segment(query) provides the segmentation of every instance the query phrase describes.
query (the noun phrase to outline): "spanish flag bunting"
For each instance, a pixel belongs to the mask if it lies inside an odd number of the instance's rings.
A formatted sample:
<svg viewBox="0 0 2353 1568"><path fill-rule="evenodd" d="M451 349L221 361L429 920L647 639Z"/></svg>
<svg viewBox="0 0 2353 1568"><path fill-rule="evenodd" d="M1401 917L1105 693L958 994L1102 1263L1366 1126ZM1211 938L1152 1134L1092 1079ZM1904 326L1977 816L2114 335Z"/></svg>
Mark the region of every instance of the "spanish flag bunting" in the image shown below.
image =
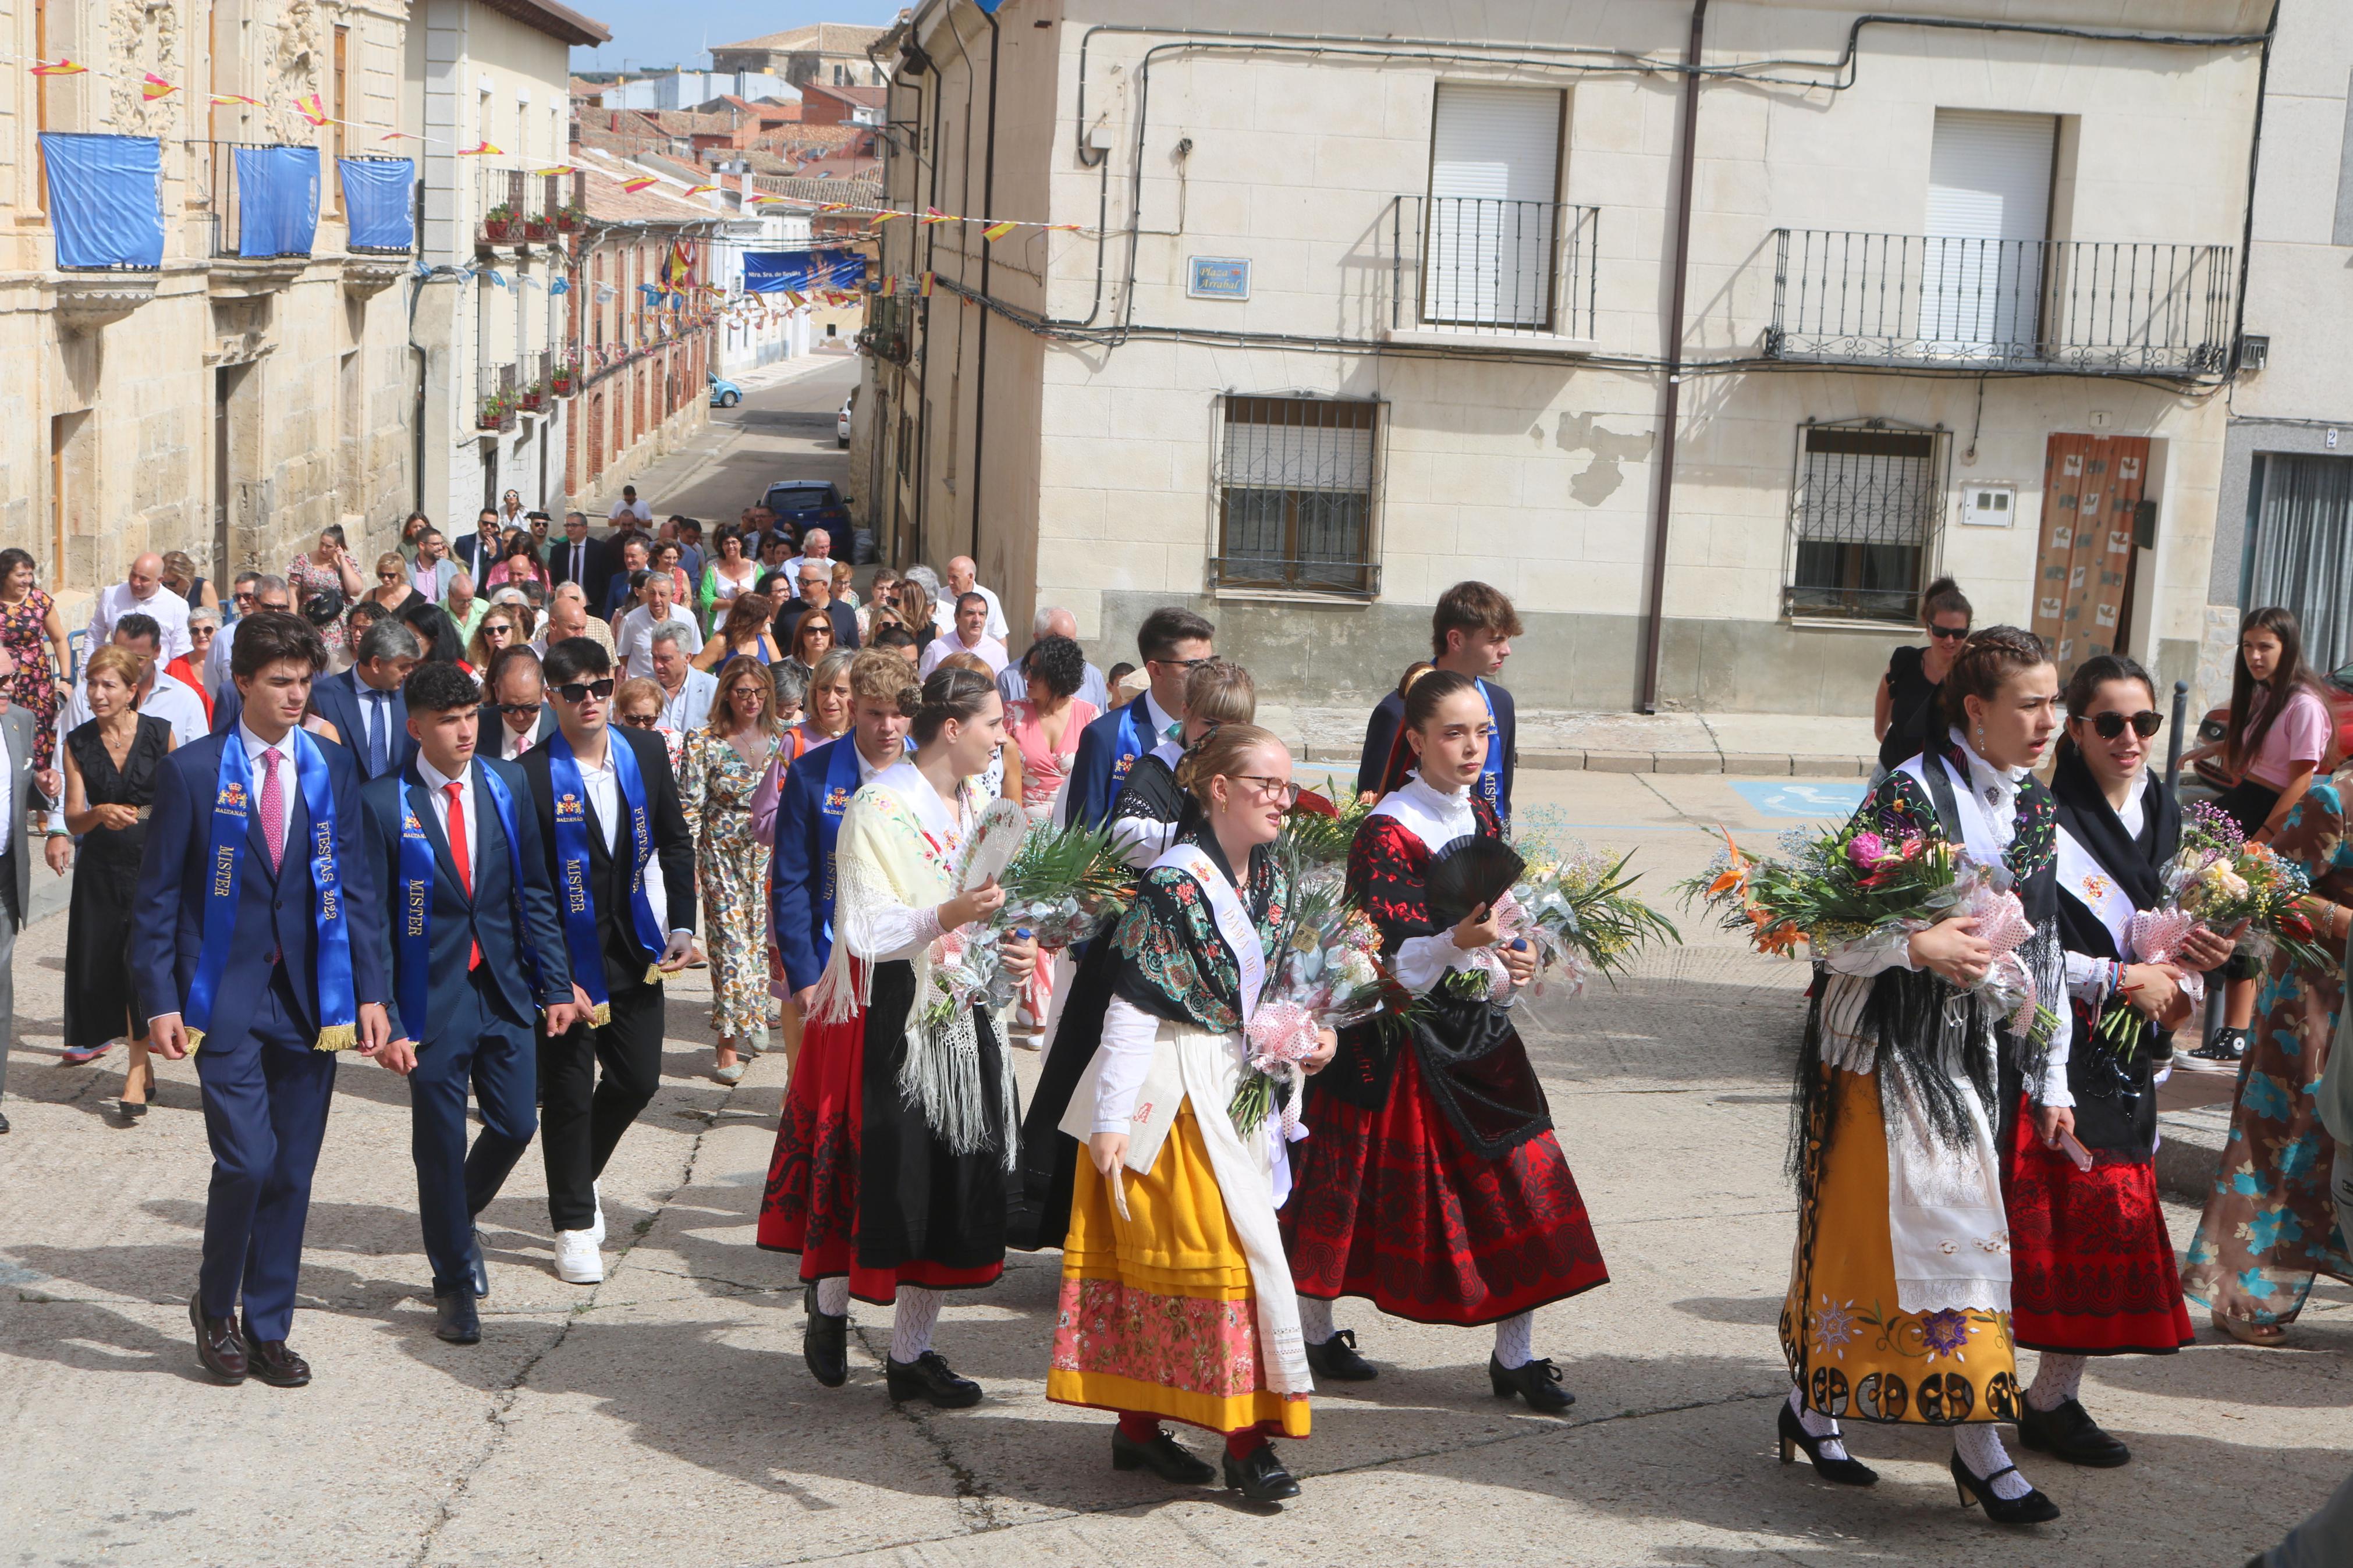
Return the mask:
<svg viewBox="0 0 2353 1568"><path fill-rule="evenodd" d="M920 225L928 226L946 221L952 221L951 215L944 214L934 207L927 207L925 213L919 220Z"/></svg>
<svg viewBox="0 0 2353 1568"><path fill-rule="evenodd" d="M818 205L815 210L819 214L824 214L846 210L849 204L836 203L824 203Z"/></svg>
<svg viewBox="0 0 2353 1568"><path fill-rule="evenodd" d="M67 58L55 62L39 62L33 67L31 74L37 77L66 76L87 73L88 68Z"/></svg>
<svg viewBox="0 0 2353 1568"><path fill-rule="evenodd" d="M1045 226L1050 231L1082 232L1082 226L1076 224L1060 224Z"/></svg>
<svg viewBox="0 0 2353 1568"><path fill-rule="evenodd" d="M716 191L720 188L714 184L703 184L689 187L683 194L688 196Z"/></svg>
<svg viewBox="0 0 2353 1568"><path fill-rule="evenodd" d="M389 132L379 137L379 142L395 142L402 140L427 140L421 134L394 131Z"/></svg>
<svg viewBox="0 0 2353 1568"><path fill-rule="evenodd" d="M806 298L798 292L786 289L786 296L793 307L797 309L805 307L807 303Z"/></svg>
<svg viewBox="0 0 2353 1568"><path fill-rule="evenodd" d="M261 100L243 95L219 93L216 92L209 95L211 104L219 106L238 105L256 107L262 107Z"/></svg>
<svg viewBox="0 0 2353 1568"><path fill-rule="evenodd" d="M142 99L147 101L157 100L177 90L175 86L151 72L143 74L142 86Z"/></svg>
<svg viewBox="0 0 2353 1568"><path fill-rule="evenodd" d="M1002 238L1018 226L1015 221L1003 221L992 225L981 231L986 241L993 242Z"/></svg>
<svg viewBox="0 0 2353 1568"><path fill-rule="evenodd" d="M502 151L487 141L483 140L474 146L458 150L455 155L466 156L474 155L500 155Z"/></svg>
<svg viewBox="0 0 2353 1568"><path fill-rule="evenodd" d="M559 177L568 175L575 172L575 167L570 165L559 165L533 171L534 177Z"/></svg>
<svg viewBox="0 0 2353 1568"><path fill-rule="evenodd" d="M658 176L642 176L622 181L622 190L633 194L643 192L659 183Z"/></svg>
<svg viewBox="0 0 2353 1568"><path fill-rule="evenodd" d="M933 295L935 278L934 272L926 270L923 275L920 291L921 297L927 299Z"/></svg>
<svg viewBox="0 0 2353 1568"><path fill-rule="evenodd" d="M320 94L313 93L296 100L293 106L297 112L310 124L316 127L329 123L329 117L325 113Z"/></svg>

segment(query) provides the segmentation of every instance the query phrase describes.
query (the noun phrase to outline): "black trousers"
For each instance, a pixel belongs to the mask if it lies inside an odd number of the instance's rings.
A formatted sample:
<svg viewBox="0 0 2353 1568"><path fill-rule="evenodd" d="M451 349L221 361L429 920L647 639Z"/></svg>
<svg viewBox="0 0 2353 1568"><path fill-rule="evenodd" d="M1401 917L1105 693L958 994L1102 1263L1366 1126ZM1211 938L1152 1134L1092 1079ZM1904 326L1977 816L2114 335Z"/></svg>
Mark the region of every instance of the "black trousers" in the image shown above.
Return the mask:
<svg viewBox="0 0 2353 1568"><path fill-rule="evenodd" d="M633 988L610 997L610 1022L601 1027L584 1023L559 1036L547 1035L543 1019L538 1036L541 1138L553 1227L561 1230L586 1230L593 1225L595 1210L593 1185L625 1132L659 1088L664 1023L664 989L658 984Z"/></svg>

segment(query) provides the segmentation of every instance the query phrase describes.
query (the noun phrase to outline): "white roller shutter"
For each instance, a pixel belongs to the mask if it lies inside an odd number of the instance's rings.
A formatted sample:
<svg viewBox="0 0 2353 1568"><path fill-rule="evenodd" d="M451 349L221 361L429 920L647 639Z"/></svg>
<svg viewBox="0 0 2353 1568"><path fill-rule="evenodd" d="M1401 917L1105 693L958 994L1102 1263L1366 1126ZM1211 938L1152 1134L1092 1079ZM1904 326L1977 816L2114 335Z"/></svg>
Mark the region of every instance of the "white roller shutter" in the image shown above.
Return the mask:
<svg viewBox="0 0 2353 1568"><path fill-rule="evenodd" d="M2056 129L2052 116L1941 109L1936 111L1927 192L1920 336L1936 352L1958 358L2031 358L2035 353Z"/></svg>
<svg viewBox="0 0 2353 1568"><path fill-rule="evenodd" d="M1441 83L1436 88L1422 312L1424 321L1536 326L1550 317L1563 94L1557 90Z"/></svg>

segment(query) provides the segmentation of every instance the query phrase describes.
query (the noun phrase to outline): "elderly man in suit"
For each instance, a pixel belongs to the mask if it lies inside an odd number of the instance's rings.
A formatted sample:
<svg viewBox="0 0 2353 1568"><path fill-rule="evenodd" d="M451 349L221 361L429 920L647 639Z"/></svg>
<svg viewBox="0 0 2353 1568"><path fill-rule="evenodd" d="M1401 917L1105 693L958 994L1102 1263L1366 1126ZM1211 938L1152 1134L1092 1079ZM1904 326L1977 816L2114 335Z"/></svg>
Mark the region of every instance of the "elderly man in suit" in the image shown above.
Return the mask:
<svg viewBox="0 0 2353 1568"><path fill-rule="evenodd" d="M575 998L557 906L528 787L519 767L478 753L480 691L473 679L455 665L438 662L418 666L405 681L406 726L417 749L405 766L364 786L371 872L391 902L379 962L391 979L390 1042L377 1053L379 1063L408 1078L420 1215L437 1309L437 1337L468 1345L481 1338L477 1301L491 1289L475 1224L526 1149L536 1127L533 1021L543 1008L551 1033L563 1034L575 1022ZM483 1121L470 1152L466 1145L469 1084Z"/></svg>
<svg viewBox="0 0 2353 1568"><path fill-rule="evenodd" d="M389 1040L381 902L364 848L360 781L348 752L313 740L299 725L327 650L315 629L298 616L261 613L242 622L232 665L242 715L235 730L174 750L161 767L134 908L131 978L150 1016L151 1050L178 1060L201 1041L196 1067L214 1161L204 1229L201 1272L189 1308L202 1365L227 1384L253 1375L278 1387L307 1384L311 1368L288 1346L311 1178L322 1145L339 1050L354 1045L369 1055Z"/></svg>
<svg viewBox="0 0 2353 1568"><path fill-rule="evenodd" d="M492 663L488 700L481 706L480 716L480 742L485 754L512 763L545 742L556 731L554 712L545 700L542 662L528 647L510 649Z"/></svg>
<svg viewBox="0 0 2353 1568"><path fill-rule="evenodd" d="M4 1091L8 1052L13 1035L13 949L28 909L30 851L26 834L62 793L56 770L35 770L37 722L32 712L7 703L5 694L16 663L5 648L0 648L0 1091ZM5 1113L0 1113L0 1135L10 1131Z"/></svg>
<svg viewBox="0 0 2353 1568"><path fill-rule="evenodd" d="M386 618L369 626L360 639L351 668L319 680L313 691L312 710L332 724L358 763L363 780L373 780L403 768L413 757L417 744L409 733L401 687L419 661L421 650L414 629L401 620Z"/></svg>

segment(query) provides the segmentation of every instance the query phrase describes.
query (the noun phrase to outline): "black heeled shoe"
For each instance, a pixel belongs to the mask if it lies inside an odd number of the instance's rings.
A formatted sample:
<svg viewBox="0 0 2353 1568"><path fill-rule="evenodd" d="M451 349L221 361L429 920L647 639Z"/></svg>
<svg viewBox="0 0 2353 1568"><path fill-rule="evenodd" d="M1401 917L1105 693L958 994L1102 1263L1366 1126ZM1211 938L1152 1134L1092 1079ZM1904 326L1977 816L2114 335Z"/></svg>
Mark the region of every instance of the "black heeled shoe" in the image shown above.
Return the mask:
<svg viewBox="0 0 2353 1568"><path fill-rule="evenodd" d="M1522 1397L1537 1413L1556 1414L1566 1410L1576 1403L1576 1394L1559 1386L1563 1374L1549 1358L1535 1358L1515 1368L1505 1369L1492 1354L1488 1368L1493 1392L1500 1398Z"/></svg>
<svg viewBox="0 0 2353 1568"><path fill-rule="evenodd" d="M1377 1377L1377 1370L1356 1352L1354 1330L1339 1330L1326 1342L1305 1344L1305 1354L1313 1374L1318 1379L1338 1382L1371 1381Z"/></svg>
<svg viewBox="0 0 2353 1568"><path fill-rule="evenodd" d="M815 1287L813 1283L805 1289L804 1362L811 1373L824 1387L834 1388L841 1386L847 1379L846 1342L849 1316L826 1314L818 1310Z"/></svg>
<svg viewBox="0 0 2353 1568"><path fill-rule="evenodd" d="M1113 1469L1123 1471L1148 1469L1162 1479L1176 1484L1203 1486L1217 1479L1218 1471L1208 1462L1183 1447L1165 1429L1158 1430L1149 1442L1135 1442L1115 1426L1113 1431L1112 1459Z"/></svg>
<svg viewBox="0 0 2353 1568"><path fill-rule="evenodd" d="M1275 1455L1271 1442L1263 1442L1240 1461L1229 1451L1223 1457L1223 1479L1227 1488L1240 1494L1248 1501L1261 1503L1281 1502L1301 1495L1298 1484Z"/></svg>
<svg viewBox="0 0 2353 1568"><path fill-rule="evenodd" d="M2131 1461L2130 1447L2100 1426L2077 1400L2068 1399L2047 1412L2021 1400L2017 1423L2021 1441L2027 1448L2049 1454L2064 1462L2094 1468L2118 1468Z"/></svg>
<svg viewBox="0 0 2353 1568"><path fill-rule="evenodd" d="M1803 1450L1816 1473L1824 1479L1840 1484L1868 1487L1876 1483L1877 1472L1852 1458L1825 1458L1820 1451L1821 1444L1837 1439L1816 1436L1810 1434L1786 1401L1780 1406L1778 1430L1780 1462L1787 1466L1794 1462L1793 1448Z"/></svg>
<svg viewBox="0 0 2353 1568"><path fill-rule="evenodd" d="M1950 1470L1964 1510L1973 1502L1981 1505L1989 1521L2004 1525L2035 1524L2057 1520L2062 1514L2057 1506L2038 1489L2031 1489L2022 1498L2004 1500L1994 1493L1991 1484L2002 1475L2016 1473L2016 1466L2007 1466L1982 1479L1976 1477L1955 1452L1950 1458Z"/></svg>

